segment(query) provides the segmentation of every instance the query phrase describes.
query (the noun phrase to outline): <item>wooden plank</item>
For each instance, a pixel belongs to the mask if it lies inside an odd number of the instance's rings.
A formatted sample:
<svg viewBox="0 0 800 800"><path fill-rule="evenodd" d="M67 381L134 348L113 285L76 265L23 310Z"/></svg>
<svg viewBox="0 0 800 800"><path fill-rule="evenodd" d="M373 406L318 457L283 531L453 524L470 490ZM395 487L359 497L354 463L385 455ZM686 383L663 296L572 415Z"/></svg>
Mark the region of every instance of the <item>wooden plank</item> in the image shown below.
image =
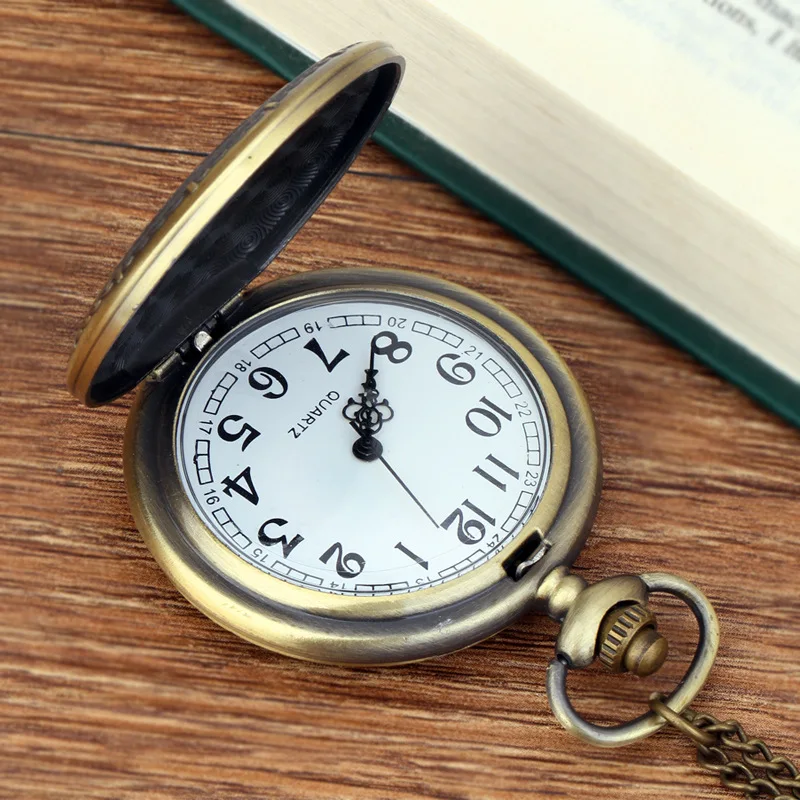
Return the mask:
<svg viewBox="0 0 800 800"><path fill-rule="evenodd" d="M486 798L546 796L637 798L730 797L694 765L691 748L668 733L620 751L594 751L558 729L547 707L542 685L557 626L529 616L487 643L443 659L401 668L351 670L290 661L239 641L191 609L159 571L137 534L128 510L121 470L121 441L129 400L88 412L62 388L73 333L109 271L139 231L203 154L282 82L161 0L109 3L7 0L0 9L0 336L0 677L0 796L34 798ZM584 386L597 416L605 457L606 483L595 531L577 566L590 581L619 571L668 570L699 583L722 615L723 644L717 667L696 705L720 716L735 715L779 750L800 757L800 676L798 564L800 557L800 434L376 146L370 144L340 186L271 270L273 276L340 265L383 265L414 269L459 281L508 305L556 344ZM601 721L620 720L640 712L650 690L667 687L686 665L693 645L694 627L676 603L664 602L664 627L674 642L674 656L661 677L640 681L590 671L571 680L580 710Z"/></svg>

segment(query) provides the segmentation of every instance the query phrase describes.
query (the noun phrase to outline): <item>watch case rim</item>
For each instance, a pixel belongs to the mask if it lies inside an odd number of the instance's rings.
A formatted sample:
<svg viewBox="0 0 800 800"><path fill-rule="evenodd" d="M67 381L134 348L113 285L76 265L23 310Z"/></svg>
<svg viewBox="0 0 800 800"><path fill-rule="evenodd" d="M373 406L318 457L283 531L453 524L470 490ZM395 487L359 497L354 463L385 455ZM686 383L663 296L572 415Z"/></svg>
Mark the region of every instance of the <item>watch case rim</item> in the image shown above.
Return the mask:
<svg viewBox="0 0 800 800"><path fill-rule="evenodd" d="M560 492L550 491L551 520L543 531L550 548L533 568L516 582L502 572L503 551L471 572L442 585L407 594L356 598L320 592L288 584L257 569L218 541L191 506L180 482L174 455L174 427L183 395L198 364L183 365L141 387L130 415L125 440L125 477L134 518L149 548L175 586L188 600L221 626L258 645L296 658L337 664L364 665L408 663L462 649L495 634L531 608L543 608L536 591L552 568L571 565L588 534L597 506L601 476L599 446L591 412L582 391L563 360L532 327L487 297L440 279L402 270L343 268L313 271L268 282L237 305L224 327L232 329L268 309L314 293L359 288L437 296L492 323L525 349L547 378L543 381L532 369L547 410L554 460L540 508L546 501L555 473L557 451L569 454ZM530 521L514 539L515 544L534 531ZM198 524L212 545L185 532L199 532Z"/></svg>
<svg viewBox="0 0 800 800"><path fill-rule="evenodd" d="M194 335L228 300L268 267L339 182L390 105L405 68L405 60L388 44L377 40L353 44L322 59L270 97L235 128L190 174L151 220L120 261L95 300L77 334L67 368L67 389L87 406L103 405L127 393L187 340L181 336L154 356L152 366L137 365L130 368L131 381L98 393L98 375L107 367L115 377L130 372L124 359L111 358L117 345L127 337L133 321L194 243L209 226L221 227L220 220L237 194L265 166L278 173L281 163L275 163L275 155L308 124L318 119L321 111L361 78L390 69L393 75L379 94L380 103L360 127L351 129L359 134L357 144L336 158L321 190L281 214L290 224L285 236L276 238L267 256L254 259L255 250L242 261L248 264L247 276L220 299L220 305L199 316L192 304L184 305L182 316L193 318L187 334ZM154 315L150 323L158 325L182 315ZM172 339L165 328L158 341Z"/></svg>

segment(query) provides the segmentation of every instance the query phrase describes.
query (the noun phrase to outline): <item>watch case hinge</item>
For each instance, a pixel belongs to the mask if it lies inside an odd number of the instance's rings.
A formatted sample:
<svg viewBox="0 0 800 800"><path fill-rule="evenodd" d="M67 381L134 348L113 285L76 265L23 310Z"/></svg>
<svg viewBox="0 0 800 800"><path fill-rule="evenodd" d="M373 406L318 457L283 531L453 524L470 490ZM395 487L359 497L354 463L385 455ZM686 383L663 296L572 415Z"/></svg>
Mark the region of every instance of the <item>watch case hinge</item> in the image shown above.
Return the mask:
<svg viewBox="0 0 800 800"><path fill-rule="evenodd" d="M149 374L148 379L157 382L163 381L172 370L184 365L197 363L202 355L213 343L217 339L229 331L230 327L227 323L228 317L238 308L242 301L242 295L240 292L224 305L192 334L186 339Z"/></svg>

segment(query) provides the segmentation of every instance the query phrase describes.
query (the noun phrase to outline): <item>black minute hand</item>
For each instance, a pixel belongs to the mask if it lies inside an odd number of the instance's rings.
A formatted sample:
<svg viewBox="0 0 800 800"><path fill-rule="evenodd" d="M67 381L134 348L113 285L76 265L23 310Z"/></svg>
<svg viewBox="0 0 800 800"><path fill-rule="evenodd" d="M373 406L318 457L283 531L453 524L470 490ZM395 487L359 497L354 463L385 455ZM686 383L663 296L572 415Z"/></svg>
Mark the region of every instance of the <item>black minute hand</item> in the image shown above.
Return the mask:
<svg viewBox="0 0 800 800"><path fill-rule="evenodd" d="M380 456L380 460L405 491L428 518L435 527L439 529L439 526L431 515L396 472L390 465L383 456Z"/></svg>

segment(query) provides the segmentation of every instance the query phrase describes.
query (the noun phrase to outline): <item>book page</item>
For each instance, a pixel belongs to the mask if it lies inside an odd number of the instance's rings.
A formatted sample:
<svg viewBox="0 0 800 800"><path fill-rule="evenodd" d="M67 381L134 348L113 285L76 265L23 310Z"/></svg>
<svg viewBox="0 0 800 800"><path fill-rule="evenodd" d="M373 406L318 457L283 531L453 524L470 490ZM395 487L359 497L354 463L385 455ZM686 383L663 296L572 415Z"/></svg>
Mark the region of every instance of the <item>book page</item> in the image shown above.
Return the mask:
<svg viewBox="0 0 800 800"><path fill-rule="evenodd" d="M791 124L800 126L800 0L668 0L657 3L642 3L635 0L603 0L605 5L645 28L649 33L690 59L700 68L729 85L757 99L760 104L786 119Z"/></svg>
<svg viewBox="0 0 800 800"><path fill-rule="evenodd" d="M543 0L498 0L490 4L477 0L427 0L432 4L530 67L538 66L535 49L541 45L542 34L576 35L581 33L580 17L584 16L596 26L596 34L606 38L618 32L606 27L606 21L597 18L603 7L647 29L645 35L653 36L696 63L699 68L740 90L759 98L760 102L800 127L800 0L660 0L653 2L638 0L562 0L557 4ZM632 61L644 56L644 66L655 66L645 52L648 43L644 42L629 54Z"/></svg>
<svg viewBox="0 0 800 800"><path fill-rule="evenodd" d="M426 0L615 126L744 212L794 243L800 241L800 85L800 0L557 0L493 0Z"/></svg>
<svg viewBox="0 0 800 800"><path fill-rule="evenodd" d="M785 374L800 377L800 317L796 308L800 290L800 156L792 25L770 43L774 32L758 24L758 37L718 10L750 3L763 11L765 0L492 0L249 0L222 0L316 59L355 41L381 39L391 42L408 60L405 76L391 110L429 140L437 142L511 195L519 198ZM457 186L457 174L433 173ZM767 70L757 66L764 57L773 65Z"/></svg>

